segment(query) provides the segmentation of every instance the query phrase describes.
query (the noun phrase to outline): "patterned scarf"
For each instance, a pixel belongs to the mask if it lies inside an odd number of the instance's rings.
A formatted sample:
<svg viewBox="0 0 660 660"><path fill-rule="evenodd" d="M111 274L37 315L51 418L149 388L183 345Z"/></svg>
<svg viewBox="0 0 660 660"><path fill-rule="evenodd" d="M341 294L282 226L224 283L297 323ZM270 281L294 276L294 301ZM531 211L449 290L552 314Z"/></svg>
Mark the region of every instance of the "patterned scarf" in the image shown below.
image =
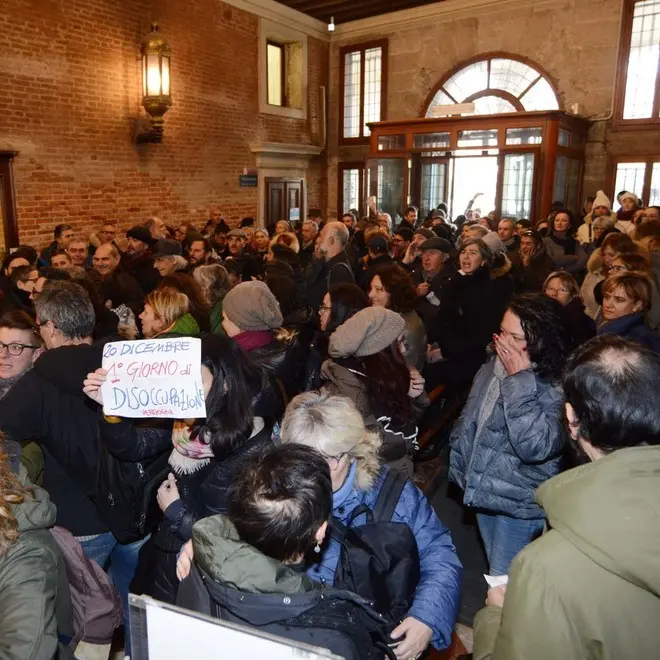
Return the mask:
<svg viewBox="0 0 660 660"><path fill-rule="evenodd" d="M194 439L191 438L192 427L195 420L176 420L173 427L172 436L173 450L168 461L173 470L177 475L190 474L194 473L208 465L213 457L213 452L210 446L202 441L199 435Z"/></svg>

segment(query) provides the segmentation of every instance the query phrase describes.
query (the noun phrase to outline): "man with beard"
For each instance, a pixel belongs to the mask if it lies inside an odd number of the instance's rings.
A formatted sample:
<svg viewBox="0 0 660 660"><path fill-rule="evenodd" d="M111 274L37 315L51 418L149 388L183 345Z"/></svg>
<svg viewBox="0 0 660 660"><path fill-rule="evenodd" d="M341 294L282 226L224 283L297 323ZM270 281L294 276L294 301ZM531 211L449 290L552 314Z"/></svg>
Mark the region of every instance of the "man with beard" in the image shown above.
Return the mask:
<svg viewBox="0 0 660 660"><path fill-rule="evenodd" d="M160 280L160 276L153 266L152 252L151 248L155 242L149 230L143 226L137 225L126 232L128 243L125 251L124 266L125 271L137 281L145 295L157 287Z"/></svg>
<svg viewBox="0 0 660 660"><path fill-rule="evenodd" d="M536 499L546 513L549 531L518 554L510 567L508 584L488 591L487 606L475 618L474 659L500 660L609 659L630 658L649 660L657 658L660 645L660 572L658 568L658 548L660 544L660 414L654 394L660 390L660 357L636 343L611 335L603 335L583 345L569 357L563 380L566 416L571 446L580 466L549 479L537 489Z"/></svg>
<svg viewBox="0 0 660 660"><path fill-rule="evenodd" d="M195 232L190 232L186 238L188 261L190 265L189 269L191 272L198 266L219 263L219 259L215 255L210 241L204 238L202 234Z"/></svg>

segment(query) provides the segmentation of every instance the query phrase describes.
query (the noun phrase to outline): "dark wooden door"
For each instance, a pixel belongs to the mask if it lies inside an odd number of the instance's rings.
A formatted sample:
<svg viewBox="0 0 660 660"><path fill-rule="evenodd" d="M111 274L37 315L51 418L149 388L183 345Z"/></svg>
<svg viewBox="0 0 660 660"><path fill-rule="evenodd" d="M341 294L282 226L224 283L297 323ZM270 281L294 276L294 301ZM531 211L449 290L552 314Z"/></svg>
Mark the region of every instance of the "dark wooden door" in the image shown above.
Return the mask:
<svg viewBox="0 0 660 660"><path fill-rule="evenodd" d="M305 216L303 188L305 180L295 179L278 179L266 178L266 223L268 227L272 227L280 220L287 220L293 223L303 220Z"/></svg>
<svg viewBox="0 0 660 660"><path fill-rule="evenodd" d="M18 246L18 237L13 179L12 178L12 163L13 159L16 154L13 152L0 152L0 225L2 234L0 236L0 249L3 253L13 247Z"/></svg>

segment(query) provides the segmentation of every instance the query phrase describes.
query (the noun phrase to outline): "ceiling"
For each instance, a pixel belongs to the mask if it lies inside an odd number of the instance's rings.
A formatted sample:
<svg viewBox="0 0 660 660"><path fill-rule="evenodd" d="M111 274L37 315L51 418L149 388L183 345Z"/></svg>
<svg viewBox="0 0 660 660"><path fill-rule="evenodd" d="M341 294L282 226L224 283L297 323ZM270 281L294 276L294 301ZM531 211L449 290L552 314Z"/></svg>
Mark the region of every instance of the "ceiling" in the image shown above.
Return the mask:
<svg viewBox="0 0 660 660"><path fill-rule="evenodd" d="M351 21L375 16L401 10L435 3L440 0L390 0L386 2L382 0L277 0L281 3L315 18L327 23L333 16L336 26Z"/></svg>

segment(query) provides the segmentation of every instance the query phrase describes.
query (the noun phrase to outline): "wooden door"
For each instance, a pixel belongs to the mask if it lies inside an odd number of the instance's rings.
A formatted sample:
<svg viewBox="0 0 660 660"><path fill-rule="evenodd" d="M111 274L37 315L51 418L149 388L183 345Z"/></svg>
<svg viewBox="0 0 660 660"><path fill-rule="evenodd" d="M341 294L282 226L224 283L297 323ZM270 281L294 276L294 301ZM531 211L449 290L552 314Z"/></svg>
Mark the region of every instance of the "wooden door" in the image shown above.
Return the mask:
<svg viewBox="0 0 660 660"><path fill-rule="evenodd" d="M287 220L294 224L305 219L304 198L304 180L296 179L280 179L266 178L266 221L267 227L273 227L280 220Z"/></svg>
<svg viewBox="0 0 660 660"><path fill-rule="evenodd" d="M18 245L18 235L13 181L12 176L12 162L13 158L16 154L13 152L0 152L0 252L4 254L9 249Z"/></svg>

